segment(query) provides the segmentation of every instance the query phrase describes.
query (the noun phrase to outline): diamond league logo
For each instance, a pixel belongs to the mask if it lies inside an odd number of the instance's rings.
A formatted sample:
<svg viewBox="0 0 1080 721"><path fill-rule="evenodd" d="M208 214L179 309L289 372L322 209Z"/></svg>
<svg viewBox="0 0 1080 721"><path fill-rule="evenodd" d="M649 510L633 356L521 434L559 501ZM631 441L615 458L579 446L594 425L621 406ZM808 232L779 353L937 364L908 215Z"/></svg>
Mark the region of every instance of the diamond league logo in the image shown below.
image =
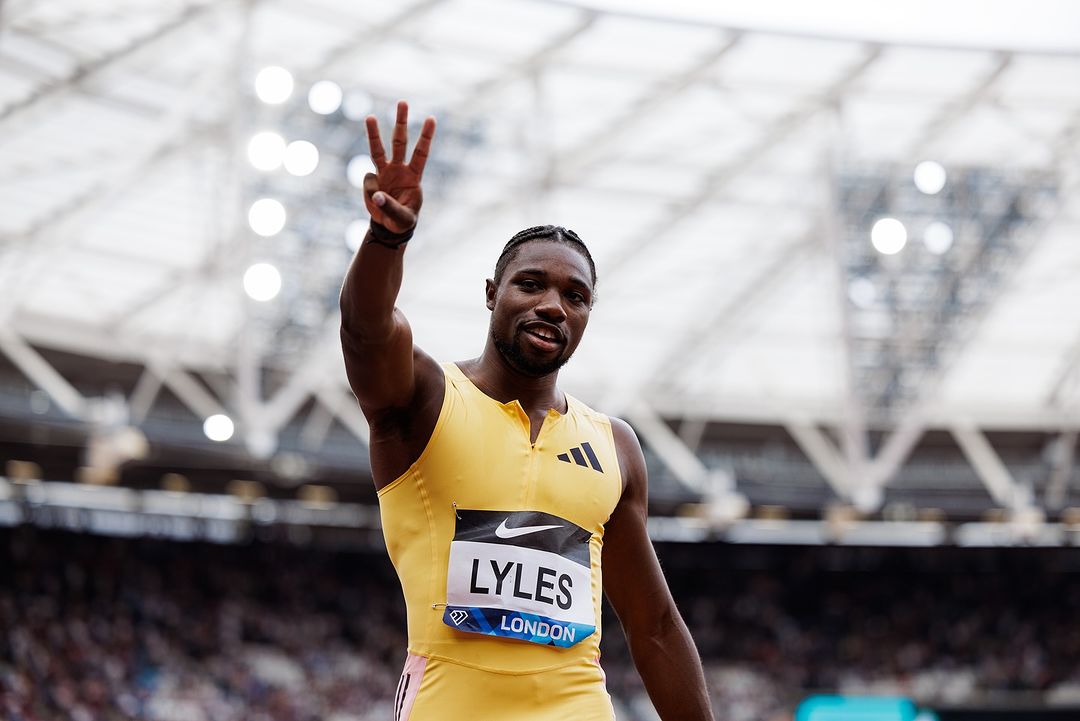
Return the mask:
<svg viewBox="0 0 1080 721"><path fill-rule="evenodd" d="M468 612L460 609L455 609L448 614L455 625L460 625L468 616Z"/></svg>

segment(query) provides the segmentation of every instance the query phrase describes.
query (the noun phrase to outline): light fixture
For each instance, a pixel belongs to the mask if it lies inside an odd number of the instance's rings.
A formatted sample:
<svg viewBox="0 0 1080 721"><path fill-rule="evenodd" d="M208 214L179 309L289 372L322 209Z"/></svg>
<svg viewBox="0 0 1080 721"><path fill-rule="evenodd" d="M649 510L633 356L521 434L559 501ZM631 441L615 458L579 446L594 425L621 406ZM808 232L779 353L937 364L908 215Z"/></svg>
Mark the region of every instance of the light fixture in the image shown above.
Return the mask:
<svg viewBox="0 0 1080 721"><path fill-rule="evenodd" d="M929 224L924 232L923 238L926 248L932 253L936 255L943 255L950 249L953 243L954 237L953 231L949 225L940 221L936 221Z"/></svg>
<svg viewBox="0 0 1080 721"><path fill-rule="evenodd" d="M873 282L867 278L863 277L854 278L849 284L848 289L848 296L852 303L858 307L864 309L870 308L877 299L877 289Z"/></svg>
<svg viewBox="0 0 1080 721"><path fill-rule="evenodd" d="M285 140L277 133L267 131L255 134L249 142L247 150L249 160L256 169L267 171L271 171L279 167L282 163L286 148Z"/></svg>
<svg viewBox="0 0 1080 721"><path fill-rule="evenodd" d="M249 225L256 234L265 237L270 237L281 231L286 221L286 212L284 207L279 201L269 198L262 198L253 203L248 214Z"/></svg>
<svg viewBox="0 0 1080 721"><path fill-rule="evenodd" d="M947 180L947 174L945 168L940 164L934 161L927 160L919 163L914 170L913 178L916 186L922 193L930 195L936 194L942 190Z"/></svg>
<svg viewBox="0 0 1080 721"><path fill-rule="evenodd" d="M333 113L341 106L343 94L340 86L332 81L323 80L315 83L310 89L308 95L308 104L312 111L321 115L329 115Z"/></svg>
<svg viewBox="0 0 1080 721"><path fill-rule="evenodd" d="M895 218L880 218L873 226L871 232L871 241L875 249L879 252L886 255L893 255L901 251L907 242L907 231L903 224Z"/></svg>
<svg viewBox="0 0 1080 721"><path fill-rule="evenodd" d="M309 175L315 170L319 162L319 152L316 146L309 141L297 140L288 144L284 156L284 167L290 174L301 177Z"/></svg>
<svg viewBox="0 0 1080 721"><path fill-rule="evenodd" d="M255 91L260 100L268 104L280 104L284 102L291 96L294 85L293 77L289 71L279 66L268 66L259 71L255 80Z"/></svg>
<svg viewBox="0 0 1080 721"><path fill-rule="evenodd" d="M358 219L350 222L346 229L345 234L346 246L354 253L358 250L362 243L368 229L369 221Z"/></svg>
<svg viewBox="0 0 1080 721"><path fill-rule="evenodd" d="M358 121L363 119L372 112L373 106L373 100L367 93L360 91L351 91L345 95L342 104L342 111L346 118L354 121Z"/></svg>
<svg viewBox="0 0 1080 721"><path fill-rule="evenodd" d="M357 188L362 189L365 174L375 172L375 168L372 160L370 156L366 154L360 154L355 156L348 162L346 170L346 175L350 184Z"/></svg>
<svg viewBox="0 0 1080 721"><path fill-rule="evenodd" d="M205 419L203 426L203 430L206 437L215 442L223 442L229 440L232 436L234 432L234 423L227 415L221 414L214 414Z"/></svg>
<svg viewBox="0 0 1080 721"><path fill-rule="evenodd" d="M243 286L245 291L252 299L262 302L268 301L277 296L281 288L282 279L279 271L274 265L263 262L252 264L245 272L243 278Z"/></svg>

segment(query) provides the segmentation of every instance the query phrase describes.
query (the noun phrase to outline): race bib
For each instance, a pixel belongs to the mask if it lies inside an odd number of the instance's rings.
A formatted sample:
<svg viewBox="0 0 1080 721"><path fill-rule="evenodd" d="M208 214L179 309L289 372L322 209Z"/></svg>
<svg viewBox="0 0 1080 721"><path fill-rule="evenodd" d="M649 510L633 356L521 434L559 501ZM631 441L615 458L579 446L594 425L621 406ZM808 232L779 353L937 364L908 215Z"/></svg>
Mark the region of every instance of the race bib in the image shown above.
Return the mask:
<svg viewBox="0 0 1080 721"><path fill-rule="evenodd" d="M540 644L570 647L596 631L591 585L590 532L562 518L541 512L458 510L455 535L450 547L446 607L443 618L445 624L458 630L529 641Z"/></svg>

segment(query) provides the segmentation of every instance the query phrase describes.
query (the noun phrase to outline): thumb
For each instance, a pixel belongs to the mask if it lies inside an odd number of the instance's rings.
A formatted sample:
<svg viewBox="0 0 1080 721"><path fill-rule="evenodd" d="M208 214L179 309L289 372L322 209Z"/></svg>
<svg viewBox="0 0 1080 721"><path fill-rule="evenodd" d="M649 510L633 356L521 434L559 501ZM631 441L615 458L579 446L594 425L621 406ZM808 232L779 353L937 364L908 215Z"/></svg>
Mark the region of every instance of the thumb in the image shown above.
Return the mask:
<svg viewBox="0 0 1080 721"><path fill-rule="evenodd" d="M364 176L363 187L365 205L372 219L392 232L399 233L407 231L416 225L416 213L400 203L389 194L380 190L377 175L369 173Z"/></svg>
<svg viewBox="0 0 1080 721"><path fill-rule="evenodd" d="M367 173L364 177L362 186L364 202L370 214L374 217L380 210L383 203L383 199L384 193L380 193L380 188L377 176L372 173ZM374 196L378 193L380 195L379 202L375 201Z"/></svg>
<svg viewBox="0 0 1080 721"><path fill-rule="evenodd" d="M383 219L381 223L390 230L394 232L403 232L414 227L416 223L416 213L400 203L390 195L382 191L376 191L371 195L372 202L381 212Z"/></svg>

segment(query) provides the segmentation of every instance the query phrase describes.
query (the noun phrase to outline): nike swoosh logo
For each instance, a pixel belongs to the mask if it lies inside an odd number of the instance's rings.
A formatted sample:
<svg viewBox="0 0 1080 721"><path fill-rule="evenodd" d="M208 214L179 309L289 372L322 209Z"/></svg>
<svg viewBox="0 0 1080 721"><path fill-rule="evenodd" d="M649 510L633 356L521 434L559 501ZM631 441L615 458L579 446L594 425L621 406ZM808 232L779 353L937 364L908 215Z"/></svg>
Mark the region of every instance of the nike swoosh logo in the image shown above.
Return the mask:
<svg viewBox="0 0 1080 721"><path fill-rule="evenodd" d="M513 528L508 528L506 524L506 519L495 529L495 535L500 538L509 539L541 531L564 527L560 525L525 526Z"/></svg>

